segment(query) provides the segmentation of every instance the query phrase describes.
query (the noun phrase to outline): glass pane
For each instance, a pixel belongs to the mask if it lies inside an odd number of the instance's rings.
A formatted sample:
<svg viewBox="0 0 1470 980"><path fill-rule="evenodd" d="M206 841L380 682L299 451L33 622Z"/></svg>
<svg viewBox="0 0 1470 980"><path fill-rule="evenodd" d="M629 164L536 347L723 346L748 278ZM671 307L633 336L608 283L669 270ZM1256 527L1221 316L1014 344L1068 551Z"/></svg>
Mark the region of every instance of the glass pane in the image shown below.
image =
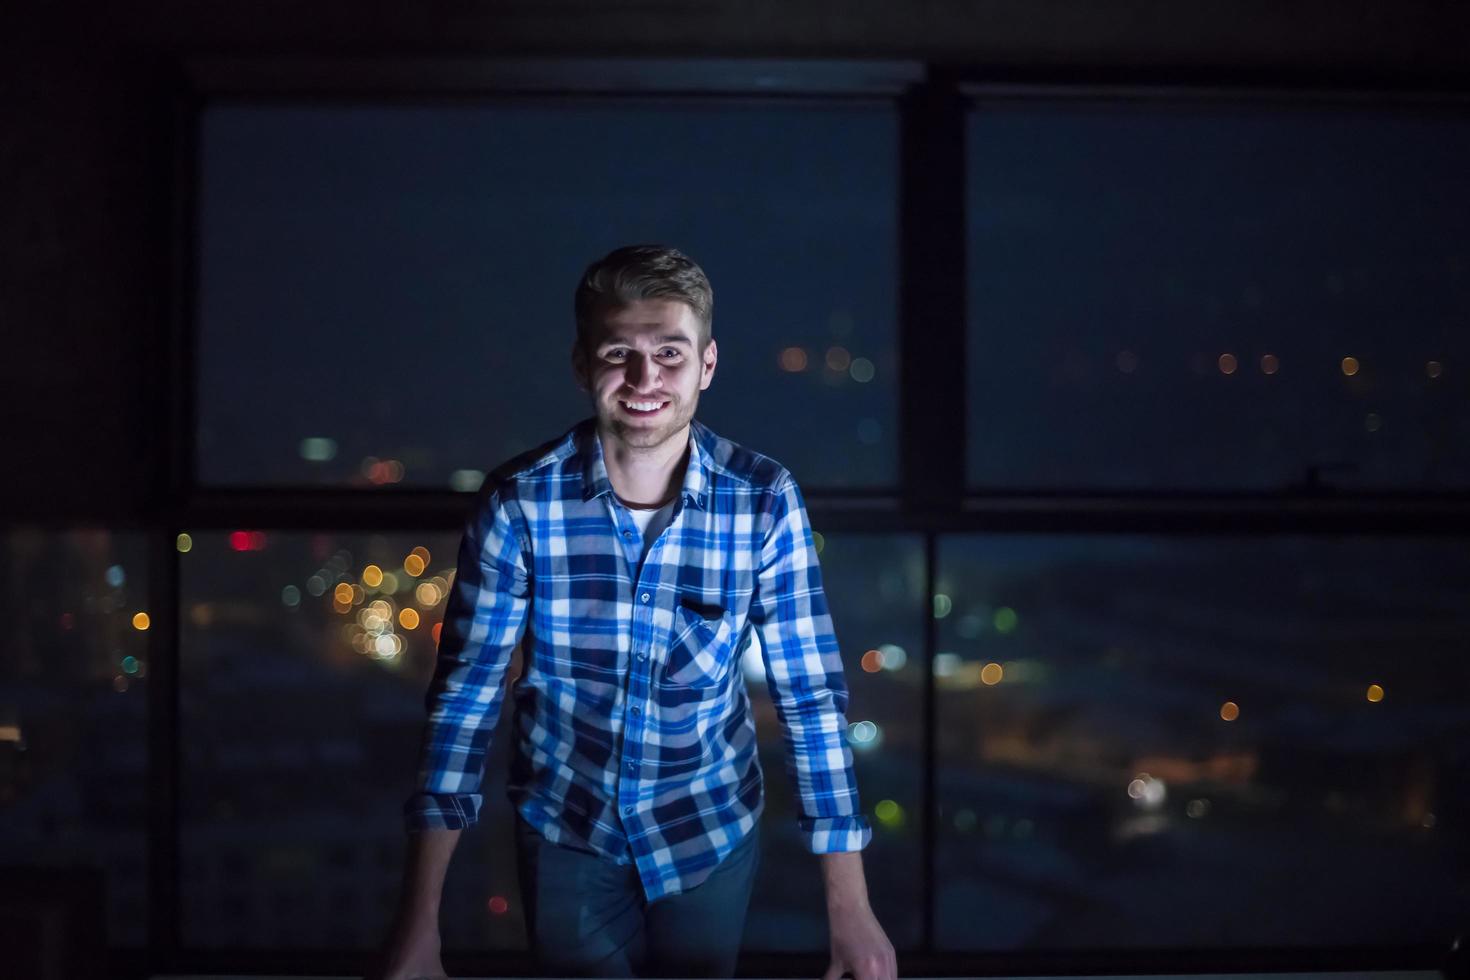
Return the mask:
<svg viewBox="0 0 1470 980"><path fill-rule="evenodd" d="M406 842L400 807L412 786L445 589L455 566L458 537L447 533L376 535L242 531L193 535L191 551L182 556L181 694L183 765L181 798L183 943L194 947L377 949L396 902ZM445 884L441 929L445 946L520 947L525 939L516 887L508 807L486 806L484 827L462 838ZM486 768L502 788L506 769L505 739L497 737Z"/></svg>
<svg viewBox="0 0 1470 980"><path fill-rule="evenodd" d="M969 182L968 469L970 483L982 488L1275 489L1318 482L1340 487L1438 489L1470 485L1470 333L1470 248L1463 230L1470 225L1470 123L1463 118L1343 109L1028 103L977 107L968 123Z"/></svg>
<svg viewBox="0 0 1470 980"><path fill-rule="evenodd" d="M690 253L712 279L720 358L713 384L701 397L699 417L721 434L781 460L806 488L892 486L896 481L896 119L888 105L585 101L448 107L215 107L203 114L199 306L199 476L207 484L476 487L485 469L559 434L592 411L571 376L572 294L585 265L623 243L664 241Z"/></svg>
<svg viewBox="0 0 1470 980"><path fill-rule="evenodd" d="M923 733L922 722L924 593L922 540L914 536L848 535L818 538L824 585L841 649L850 695L847 718L860 802L875 834L862 855L872 908L896 949L918 945L922 927L922 882L914 870L921 865ZM809 853L797 830L792 783L786 773L780 729L759 662L759 643L751 647L744 662L755 716L766 789L766 809L762 818L763 850L744 939L747 950L826 952L829 940L820 862Z"/></svg>
<svg viewBox="0 0 1470 980"><path fill-rule="evenodd" d="M0 864L95 869L105 896L107 945L141 947L147 942L147 689L149 612L145 536L99 529L51 530L18 527L0 536L0 618L8 627L0 657Z"/></svg>
<svg viewBox="0 0 1470 980"><path fill-rule="evenodd" d="M194 536L184 564L182 703L185 753L183 782L184 942L199 947L376 948L396 900L404 844L400 806L411 788L444 590L454 569L458 538L451 535L355 535L238 531ZM853 537L822 543L827 588L847 666L855 762L863 808L874 817L875 839L865 859L872 901L895 943L918 940L918 881L908 872L919 860L920 729L921 548L913 538ZM778 725L756 656L746 661L767 792L761 867L745 938L753 950L824 949L827 942L820 866L798 837ZM510 753L511 710L504 710L493 738L485 777L483 822L462 839L446 881L441 920L445 948L525 947L510 811L503 794ZM425 566L410 561L419 546L430 553ZM884 657L863 657L868 648L888 651Z"/></svg>
<svg viewBox="0 0 1470 980"><path fill-rule="evenodd" d="M958 536L942 541L936 604L938 627L939 944L948 949L1313 947L1450 943L1470 899L1470 659L1470 549L1456 539Z"/></svg>

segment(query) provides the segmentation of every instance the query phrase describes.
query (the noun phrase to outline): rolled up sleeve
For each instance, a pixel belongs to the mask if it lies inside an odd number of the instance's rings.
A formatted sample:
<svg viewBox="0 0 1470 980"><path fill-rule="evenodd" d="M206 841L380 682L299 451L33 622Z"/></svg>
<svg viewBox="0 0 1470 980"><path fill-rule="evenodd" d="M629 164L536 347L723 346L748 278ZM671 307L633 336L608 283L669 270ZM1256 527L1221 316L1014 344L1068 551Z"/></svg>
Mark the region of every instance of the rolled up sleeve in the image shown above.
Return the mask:
<svg viewBox="0 0 1470 980"><path fill-rule="evenodd" d="M803 498L794 479L787 473L774 486L765 516L765 529L750 616L763 644L767 685L783 731L786 770L796 789L799 827L812 853L862 850L872 838L871 826L861 811L846 732L847 688L839 651L822 583L821 572Z"/></svg>
<svg viewBox="0 0 1470 980"><path fill-rule="evenodd" d="M416 783L402 810L408 831L430 828L457 829L476 824L483 800L480 790L489 742L502 706L504 675L524 632L531 588L527 563L528 545L517 529L518 511L503 497L503 488L486 483L465 526L459 547L455 577L447 599L434 672L423 701L428 715L421 741Z"/></svg>

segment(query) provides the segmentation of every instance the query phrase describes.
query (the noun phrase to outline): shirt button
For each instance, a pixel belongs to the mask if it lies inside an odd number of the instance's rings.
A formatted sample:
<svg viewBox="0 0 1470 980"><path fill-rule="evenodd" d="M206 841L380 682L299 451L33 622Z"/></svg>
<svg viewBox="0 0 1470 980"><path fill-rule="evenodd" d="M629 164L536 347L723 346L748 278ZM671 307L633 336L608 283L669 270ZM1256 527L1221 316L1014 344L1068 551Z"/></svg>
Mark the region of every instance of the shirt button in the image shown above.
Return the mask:
<svg viewBox="0 0 1470 980"><path fill-rule="evenodd" d="M639 651L637 654L637 660L641 662L647 660L647 651Z"/></svg>
<svg viewBox="0 0 1470 980"><path fill-rule="evenodd" d="M640 599L642 602L647 603L650 599L650 593L645 592L641 594Z"/></svg>
<svg viewBox="0 0 1470 980"><path fill-rule="evenodd" d="M633 705L631 709L631 713L636 716L641 714L641 707L637 705Z"/></svg>
<svg viewBox="0 0 1470 980"><path fill-rule="evenodd" d="M630 772L636 772L637 768L636 762L630 761L627 763L627 767Z"/></svg>
<svg viewBox="0 0 1470 980"><path fill-rule="evenodd" d="M625 806L623 809L623 815L632 815L634 807L630 806Z"/></svg>
<svg viewBox="0 0 1470 980"><path fill-rule="evenodd" d="M624 538L632 538L632 532L627 530L622 531Z"/></svg>

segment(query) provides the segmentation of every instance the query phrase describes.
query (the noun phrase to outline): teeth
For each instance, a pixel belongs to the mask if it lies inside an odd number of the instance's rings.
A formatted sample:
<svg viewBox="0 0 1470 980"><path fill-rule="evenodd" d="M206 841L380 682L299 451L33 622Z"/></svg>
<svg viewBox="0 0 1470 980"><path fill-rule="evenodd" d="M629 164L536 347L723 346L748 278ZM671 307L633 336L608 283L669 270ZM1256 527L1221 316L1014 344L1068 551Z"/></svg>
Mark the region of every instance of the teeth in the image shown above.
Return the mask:
<svg viewBox="0 0 1470 980"><path fill-rule="evenodd" d="M656 402L647 402L641 403L623 402L630 408L640 411L650 411L659 408L664 403Z"/></svg>

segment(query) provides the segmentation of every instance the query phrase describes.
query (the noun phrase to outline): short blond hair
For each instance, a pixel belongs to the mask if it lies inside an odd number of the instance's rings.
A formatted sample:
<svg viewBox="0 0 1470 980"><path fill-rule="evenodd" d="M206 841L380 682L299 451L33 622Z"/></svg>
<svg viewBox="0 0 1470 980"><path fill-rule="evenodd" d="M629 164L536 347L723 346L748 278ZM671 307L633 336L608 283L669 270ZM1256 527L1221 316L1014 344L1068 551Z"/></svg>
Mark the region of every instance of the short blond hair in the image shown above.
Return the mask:
<svg viewBox="0 0 1470 980"><path fill-rule="evenodd" d="M588 341L599 324L597 318L600 312L625 306L640 300L669 299L682 301L692 309L698 322L698 348L702 354L711 337L713 294L708 278L698 264L677 249L660 245L630 245L618 248L588 266L577 287L574 298L577 344L585 352L588 348Z"/></svg>

